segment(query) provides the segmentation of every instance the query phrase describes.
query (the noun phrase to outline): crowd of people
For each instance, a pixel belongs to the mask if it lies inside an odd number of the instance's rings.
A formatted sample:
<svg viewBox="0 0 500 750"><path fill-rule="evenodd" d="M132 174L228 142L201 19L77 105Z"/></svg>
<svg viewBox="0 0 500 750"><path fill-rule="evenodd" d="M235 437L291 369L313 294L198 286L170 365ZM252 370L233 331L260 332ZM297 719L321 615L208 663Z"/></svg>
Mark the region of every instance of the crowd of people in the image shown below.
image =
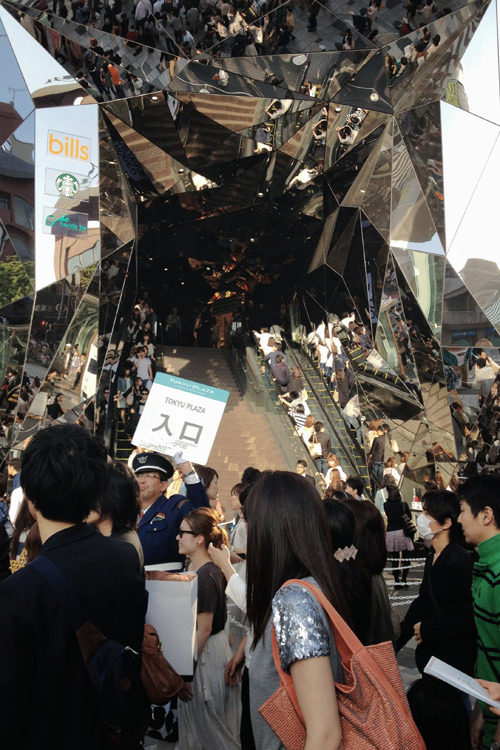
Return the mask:
<svg viewBox="0 0 500 750"><path fill-rule="evenodd" d="M457 492L434 490L424 493L416 528L428 551L420 590L401 622L390 605L385 570L388 555L406 530L396 527L405 510L392 492L384 504L385 517L371 500L363 498L363 486L357 477L346 477L345 488L321 496L303 471L259 470L249 466L231 492L232 525L222 524L209 490L217 471L206 475L179 453L172 458L145 451L135 451L130 466L108 461L102 443L77 425L56 425L35 435L19 459L9 459L8 474L0 484L0 595L1 701L9 719L3 731L3 747L103 748L108 746L95 692L71 621L46 566L57 568L68 590L84 605L86 619L107 637L140 652L147 605L143 566L170 564L197 574L197 668L193 678L186 678L166 709L155 705L150 720L149 736L158 738L167 724L180 750L204 748L280 748L283 744L259 710L280 686L272 649L274 631L281 667L290 677L305 728L306 748L341 748L344 728L336 694L347 678L332 623L317 598L300 583L316 585L363 646L392 642L395 653L414 637L416 665L422 676L410 689L407 700L427 750L452 746L469 750L494 747L500 731L497 717L480 701L472 708L469 696L423 673L432 655L482 681L493 696L498 696L499 614L495 583L500 571L500 477L481 475L459 483ZM230 646L227 608L237 607L246 635Z"/></svg>

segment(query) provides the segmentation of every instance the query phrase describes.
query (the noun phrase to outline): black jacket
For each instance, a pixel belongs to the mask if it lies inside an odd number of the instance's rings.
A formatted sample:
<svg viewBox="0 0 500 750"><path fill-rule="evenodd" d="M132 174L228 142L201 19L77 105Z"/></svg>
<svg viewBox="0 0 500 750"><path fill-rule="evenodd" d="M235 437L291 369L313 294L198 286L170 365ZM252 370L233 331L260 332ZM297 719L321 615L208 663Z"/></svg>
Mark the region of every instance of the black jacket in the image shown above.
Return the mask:
<svg viewBox="0 0 500 750"><path fill-rule="evenodd" d="M413 635L413 627L416 623L421 622L422 643L416 647L415 657L417 666L421 674L431 655L435 656L458 669L472 676L476 657L476 645L477 637L474 622L471 587L474 557L459 545L451 542L440 554L433 566L433 552L431 547L425 566L424 574L417 599L413 601L401 625L401 634L397 642L397 650L403 647Z"/></svg>
<svg viewBox="0 0 500 750"><path fill-rule="evenodd" d="M27 566L0 583L0 705L3 718L0 744L3 750L100 750L107 747L101 729L94 697L77 641L75 632L51 587L34 568ZM143 575L138 568L136 551L132 545L100 535L95 528L82 523L60 531L49 538L40 552L54 562L65 575L91 620L106 636L141 652L147 597Z"/></svg>

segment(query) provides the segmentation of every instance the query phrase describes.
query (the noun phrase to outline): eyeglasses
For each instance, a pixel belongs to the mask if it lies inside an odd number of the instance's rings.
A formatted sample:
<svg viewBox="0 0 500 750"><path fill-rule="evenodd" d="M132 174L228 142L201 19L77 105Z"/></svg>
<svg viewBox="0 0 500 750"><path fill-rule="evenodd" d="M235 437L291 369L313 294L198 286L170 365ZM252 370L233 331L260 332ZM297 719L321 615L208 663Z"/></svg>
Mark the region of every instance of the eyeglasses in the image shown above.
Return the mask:
<svg viewBox="0 0 500 750"><path fill-rule="evenodd" d="M150 479L153 478L157 479L161 479L160 475L156 473L139 472L137 475L138 479L142 478L146 478Z"/></svg>
<svg viewBox="0 0 500 750"><path fill-rule="evenodd" d="M192 536L197 536L199 535L195 532L187 530L180 529L178 535L181 539L184 534L194 535Z"/></svg>

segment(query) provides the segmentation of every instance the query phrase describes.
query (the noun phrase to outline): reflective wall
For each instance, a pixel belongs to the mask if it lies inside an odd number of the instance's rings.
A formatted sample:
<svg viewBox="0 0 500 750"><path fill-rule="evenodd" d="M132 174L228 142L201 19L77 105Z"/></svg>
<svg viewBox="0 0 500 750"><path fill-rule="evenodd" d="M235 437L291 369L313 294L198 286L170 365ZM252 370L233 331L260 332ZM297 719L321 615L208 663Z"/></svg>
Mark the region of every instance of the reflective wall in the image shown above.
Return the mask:
<svg viewBox="0 0 500 750"><path fill-rule="evenodd" d="M0 406L4 452L46 426L46 408L57 391L63 393L64 420L80 420L91 399L112 381L137 288L150 288L164 317L174 305L182 308L190 333L209 316L225 316L226 325L242 314L250 327L280 322L291 336L299 326L308 333L333 316L351 316L365 331L364 347L346 328L345 356L354 372L366 453L371 437L368 424L386 424L394 457L405 466L403 487L447 486L457 469L473 472L486 462L497 433L497 373L500 362L500 272L495 238L496 178L500 164L500 98L497 2L493 0L451 0L445 8L401 26L400 9L383 7L366 24L337 1L306 5L275 2L261 16L256 5L245 3L222 18L206 6L198 20L180 19L167 9L131 33L132 2L123 1L120 14L95 6L84 19L63 3L4 2L0 7L0 52L4 74L0 83L0 366L6 394ZM25 379L37 385L29 412L18 413L16 391Z"/></svg>

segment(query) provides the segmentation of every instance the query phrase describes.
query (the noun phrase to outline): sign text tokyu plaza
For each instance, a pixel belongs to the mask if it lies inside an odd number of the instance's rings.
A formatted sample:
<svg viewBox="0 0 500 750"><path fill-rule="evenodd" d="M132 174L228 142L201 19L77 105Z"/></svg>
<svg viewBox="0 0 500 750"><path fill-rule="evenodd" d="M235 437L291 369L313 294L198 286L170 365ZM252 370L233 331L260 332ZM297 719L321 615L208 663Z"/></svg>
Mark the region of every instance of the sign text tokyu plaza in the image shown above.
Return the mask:
<svg viewBox="0 0 500 750"><path fill-rule="evenodd" d="M152 388L132 440L133 444L170 456L180 450L185 450L187 459L204 465L208 459L229 394L227 391L162 373L157 373Z"/></svg>

